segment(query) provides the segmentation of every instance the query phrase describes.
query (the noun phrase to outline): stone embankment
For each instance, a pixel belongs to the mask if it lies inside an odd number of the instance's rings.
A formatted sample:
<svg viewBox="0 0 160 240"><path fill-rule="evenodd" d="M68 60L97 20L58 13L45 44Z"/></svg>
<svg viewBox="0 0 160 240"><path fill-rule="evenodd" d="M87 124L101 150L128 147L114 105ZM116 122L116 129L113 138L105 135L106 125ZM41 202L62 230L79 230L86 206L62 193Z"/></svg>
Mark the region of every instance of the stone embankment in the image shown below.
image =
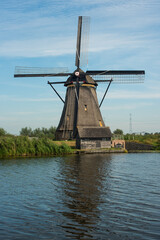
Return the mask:
<svg viewBox="0 0 160 240"><path fill-rule="evenodd" d="M76 149L74 153L77 154L96 154L101 153L99 154L110 153L124 153L128 152L124 149L115 149L109 148L111 149L87 149L83 150L85 149L82 150Z"/></svg>
<svg viewBox="0 0 160 240"><path fill-rule="evenodd" d="M150 151L154 150L154 147L152 145L139 143L135 142L131 142L127 141L126 140L125 147L128 152L143 151Z"/></svg>

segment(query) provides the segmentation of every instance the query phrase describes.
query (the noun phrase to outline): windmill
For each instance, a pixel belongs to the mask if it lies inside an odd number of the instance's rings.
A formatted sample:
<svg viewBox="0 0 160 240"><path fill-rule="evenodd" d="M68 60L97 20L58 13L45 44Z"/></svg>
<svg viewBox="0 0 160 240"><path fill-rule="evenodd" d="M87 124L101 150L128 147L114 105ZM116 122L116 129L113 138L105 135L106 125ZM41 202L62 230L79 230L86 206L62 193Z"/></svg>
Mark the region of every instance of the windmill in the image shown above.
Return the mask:
<svg viewBox="0 0 160 240"><path fill-rule="evenodd" d="M109 127L105 126L100 110L102 104L108 90L112 82L117 83L136 83L143 82L145 72L142 70L87 70L85 73L81 68L82 64L86 61L87 57L84 57L87 55L87 51L89 31L89 17L85 17L79 16L77 37L76 58L75 62L76 70L70 74L66 69L44 68L36 68L16 67L14 77L68 77L66 81L48 81L48 83L52 88L64 104L62 113L59 124L56 131L56 140L63 140L74 139L78 136L84 139L111 139L111 133ZM107 83L107 86L100 104L98 102L96 91L98 83ZM54 86L57 84L63 84L67 88L65 100L59 95ZM96 143L98 147L100 145ZM104 144L100 144L101 146Z"/></svg>

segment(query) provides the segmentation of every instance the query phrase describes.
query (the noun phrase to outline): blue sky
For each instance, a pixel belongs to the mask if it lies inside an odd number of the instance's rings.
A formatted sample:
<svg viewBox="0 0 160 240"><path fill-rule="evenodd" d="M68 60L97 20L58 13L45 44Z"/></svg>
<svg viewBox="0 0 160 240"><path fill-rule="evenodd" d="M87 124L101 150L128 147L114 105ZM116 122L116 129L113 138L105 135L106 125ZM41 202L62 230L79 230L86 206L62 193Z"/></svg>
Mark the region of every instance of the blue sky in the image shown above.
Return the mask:
<svg viewBox="0 0 160 240"><path fill-rule="evenodd" d="M25 1L21 0L0 0L0 104L0 127L13 134L18 134L21 128L27 126L32 128L43 127L57 126L63 109L63 105L47 83L47 81L52 79L42 78L13 78L15 66L48 67L68 67L70 71L74 71L77 28L78 16L91 16L88 64L88 70L99 70L103 69L110 70L133 70L144 69L146 73L144 84L112 84L105 100L101 108L102 115L107 126L110 126L112 131L118 128L122 129L125 133L129 131L129 123L130 114L132 114L132 128L133 132L160 132L160 32L160 0L154 0L87 0L70 0L66 1L56 0L29 0ZM98 99L100 101L106 86L104 84L100 84L97 89ZM57 89L64 98L66 89L62 86L57 86Z"/></svg>

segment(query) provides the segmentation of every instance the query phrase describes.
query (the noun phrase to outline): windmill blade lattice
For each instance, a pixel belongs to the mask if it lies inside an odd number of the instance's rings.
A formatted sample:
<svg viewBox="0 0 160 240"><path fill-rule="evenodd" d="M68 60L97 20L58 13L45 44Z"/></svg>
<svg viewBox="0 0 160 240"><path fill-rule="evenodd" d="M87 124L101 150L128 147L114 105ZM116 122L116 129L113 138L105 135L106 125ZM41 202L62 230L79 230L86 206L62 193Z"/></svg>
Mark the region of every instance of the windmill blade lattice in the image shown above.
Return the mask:
<svg viewBox="0 0 160 240"><path fill-rule="evenodd" d="M80 61L80 67L85 66L87 65L88 61L88 57L89 41L90 25L90 17L84 16L82 21L82 27L81 42L81 46Z"/></svg>
<svg viewBox="0 0 160 240"><path fill-rule="evenodd" d="M67 76L71 74L72 73L68 73L68 68L66 67L49 68L45 67L28 67L18 66L14 68L16 69L15 70L14 77L41 77L58 76Z"/></svg>
<svg viewBox="0 0 160 240"><path fill-rule="evenodd" d="M103 70L99 71L87 71L86 74L91 76L97 83L99 82L103 82L110 81L112 78L112 83L143 83L144 81L145 75L145 71L141 70L106 70Z"/></svg>
<svg viewBox="0 0 160 240"><path fill-rule="evenodd" d="M77 66L79 68L81 66L87 65L88 59L88 54L89 40L90 22L90 17L84 16L79 16L78 23L77 41L76 51L76 55L75 66Z"/></svg>

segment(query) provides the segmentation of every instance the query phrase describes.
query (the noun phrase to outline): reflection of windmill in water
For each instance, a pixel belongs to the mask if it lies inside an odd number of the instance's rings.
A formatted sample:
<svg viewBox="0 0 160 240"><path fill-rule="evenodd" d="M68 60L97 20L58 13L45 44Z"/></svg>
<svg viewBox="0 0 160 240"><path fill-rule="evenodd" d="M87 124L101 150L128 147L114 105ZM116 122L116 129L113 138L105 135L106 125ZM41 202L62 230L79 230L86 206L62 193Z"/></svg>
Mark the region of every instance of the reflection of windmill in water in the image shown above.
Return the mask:
<svg viewBox="0 0 160 240"><path fill-rule="evenodd" d="M89 145L93 147L106 147L111 145L108 145L106 139L110 144L111 134L109 127L105 127L105 125L101 115L100 108L102 104L106 94L112 81L118 83L142 82L144 77L145 72L141 70L137 71L133 70L129 71L125 70L99 70L82 71L80 67L84 63L83 56L87 55L87 51L89 28L89 18L80 16L78 23L77 45L76 52L76 60L75 64L77 68L73 73L65 72L62 68L61 71L56 71L52 68L31 68L17 67L15 73L14 77L64 77L69 76L66 81L56 82L48 82L53 89L62 101L64 105L61 118L58 126L56 132L56 139L59 140L75 139L78 135L78 139L82 139L90 141ZM108 82L106 90L100 104L98 104L97 96L96 92L96 88L100 82ZM65 102L53 86L56 84L64 84L65 87L67 87Z"/></svg>
<svg viewBox="0 0 160 240"><path fill-rule="evenodd" d="M112 168L111 164L113 156L110 154L104 156L100 154L99 155L93 153L92 157L88 154L85 156L80 154L79 156L69 156L65 158L65 164L60 165L61 176L63 176L61 181L63 192L61 202L64 206L64 210L60 213L66 218L60 225L65 231L66 237L73 239L94 239L94 231L100 219L100 216L103 215L104 211L101 204L107 199L112 199L112 184L109 180ZM108 223L109 221L109 212L107 211ZM105 239L109 239L105 235Z"/></svg>

